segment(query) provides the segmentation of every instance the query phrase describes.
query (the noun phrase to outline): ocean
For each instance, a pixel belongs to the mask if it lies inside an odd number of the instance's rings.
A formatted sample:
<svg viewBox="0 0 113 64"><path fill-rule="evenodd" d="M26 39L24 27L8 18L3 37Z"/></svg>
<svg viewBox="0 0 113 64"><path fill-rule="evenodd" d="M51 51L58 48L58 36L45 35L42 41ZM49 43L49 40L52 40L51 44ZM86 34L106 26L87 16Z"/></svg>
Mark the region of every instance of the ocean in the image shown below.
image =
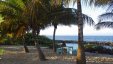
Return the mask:
<svg viewBox="0 0 113 64"><path fill-rule="evenodd" d="M106 42L113 42L113 36L84 36L84 41L93 41ZM78 36L56 36L56 38L55 36L56 40L72 40L77 41L78 40ZM72 48L77 50L78 46L78 44L74 43L66 43L66 46L69 46L74 47ZM47 36L48 38L53 39L53 36ZM111 48L111 47L110 46L110 48Z"/></svg>
<svg viewBox="0 0 113 64"><path fill-rule="evenodd" d="M84 36L84 41L96 41L109 42L113 42L113 36ZM56 38L55 36L56 40L72 40L77 41L78 40L78 36L56 36ZM53 36L47 36L48 38L53 39Z"/></svg>

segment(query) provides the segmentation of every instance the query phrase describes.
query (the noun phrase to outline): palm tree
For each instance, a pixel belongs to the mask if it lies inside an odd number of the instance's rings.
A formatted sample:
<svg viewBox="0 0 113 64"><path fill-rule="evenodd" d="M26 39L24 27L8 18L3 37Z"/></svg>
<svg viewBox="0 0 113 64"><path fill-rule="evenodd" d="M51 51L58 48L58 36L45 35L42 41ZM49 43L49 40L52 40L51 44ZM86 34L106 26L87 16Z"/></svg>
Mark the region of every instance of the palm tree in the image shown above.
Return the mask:
<svg viewBox="0 0 113 64"><path fill-rule="evenodd" d="M83 25L82 12L81 4L81 0L77 0L77 6L78 14L77 12L78 16L78 37L79 35L78 40L78 45L77 58L77 64L86 64L86 60L85 55L84 47L82 43L83 43ZM95 5L99 4L97 5L101 4L102 5L108 3L108 1L112 1L110 0L105 0L107 1L103 0L89 0L91 1L87 1L91 3L92 1Z"/></svg>
<svg viewBox="0 0 113 64"><path fill-rule="evenodd" d="M83 24L82 11L81 4L81 0L77 0L77 12L78 26L78 44L77 57L77 64L86 64L85 49L84 51L83 40Z"/></svg>
<svg viewBox="0 0 113 64"><path fill-rule="evenodd" d="M49 20L48 16L49 18L48 14L50 10L49 5L50 7L50 0L45 0L47 1L43 0L38 0L40 1L36 0L33 0L26 2L26 5L28 5L29 16L29 20L28 25L29 23L30 28L32 28L32 33L34 38L34 42L36 45L36 47L38 51L38 55L40 60L46 60L44 55L42 51L41 50L39 43L36 37L37 36L39 36L40 30L41 29L42 29L49 25L50 22L47 21L49 21L48 18Z"/></svg>
<svg viewBox="0 0 113 64"><path fill-rule="evenodd" d="M32 0L21 0L17 1L13 0L9 0L14 3L10 3L6 1L0 1L3 2L8 5L7 6L7 7L2 9L2 8L0 9L1 13L2 14L3 14L5 18L4 19L4 20L8 20L8 21L10 20L9 24L10 23L10 24L16 26L10 22L13 22L14 22L18 28L14 29L10 28L8 29L12 30L16 29L14 30L17 30L21 28L17 26L21 26L21 25L25 27L27 30L30 26L30 29L32 29L32 33L34 36L34 38L37 34L38 37L41 28L45 28L45 25L49 24L47 23L49 22L45 22L45 19L48 14L45 12L49 11L44 9L46 8L44 4L45 4L46 1L40 0L42 1ZM37 41L35 37L34 40L34 42L38 43L36 44L36 48L37 48L38 52L39 56L38 54L40 60L45 60L45 57L43 53L40 48L38 41ZM19 6L22 6L17 8L15 5L15 3L19 4ZM26 29L24 32L27 31ZM17 13L18 15L15 14ZM1 4L3 4L2 2ZM3 13L4 11L4 15ZM10 11L7 11L8 10ZM14 32L15 34L15 31Z"/></svg>
<svg viewBox="0 0 113 64"><path fill-rule="evenodd" d="M81 4L81 0L77 0L77 17L78 31L78 44L77 57L77 64L86 64L86 60L84 47L83 42L83 24L82 11Z"/></svg>
<svg viewBox="0 0 113 64"><path fill-rule="evenodd" d="M77 0L77 9L77 13L75 13L77 14L73 13L78 16L74 17L77 18L77 23L75 20L75 22L78 26L78 32L79 30L78 35L78 46L77 59L77 64L86 64L85 51L84 52L83 39L83 23L84 25L83 20L82 12L81 5L81 0ZM66 4L69 3L70 0L65 0ZM73 0L75 1L76 1L76 0ZM55 16L55 18L56 18L56 17ZM55 21L55 23L56 23L56 22ZM57 27L57 24L56 25ZM56 30L56 29L55 28L55 30Z"/></svg>
<svg viewBox="0 0 113 64"><path fill-rule="evenodd" d="M86 64L85 51L84 52L83 39L83 25L82 12L81 4L81 0L77 0L77 11L78 10L77 14L78 18L77 16L78 20L78 45L77 58L77 64ZM102 5L110 3L108 2L112 0L105 0L107 1L103 0L84 0L87 2L91 4L92 3L96 4L95 5L99 4L97 5ZM75 0L75 1L76 1L76 0Z"/></svg>
<svg viewBox="0 0 113 64"><path fill-rule="evenodd" d="M72 8L65 8L65 5L67 5L70 2L70 0L65 0L65 1L63 0L61 1L61 4L60 7L53 10L57 10L58 11L52 12L52 23L54 27L54 32L53 32L53 49L55 51L55 32L56 32L57 26L58 24L62 24L62 25L72 25L72 24L77 25L78 23L77 23L77 10ZM82 14L83 17L82 17L84 21L87 21L87 23L90 23L90 25L93 24L93 21L92 18L87 16L88 15ZM76 1L76 0L73 1ZM65 3L64 2L65 2ZM58 7L58 6L57 7ZM57 9L58 9L58 10ZM91 21L91 22L90 22Z"/></svg>
<svg viewBox="0 0 113 64"><path fill-rule="evenodd" d="M57 25L61 24L62 25L69 25L67 26L72 25L78 25L77 22L77 10L72 8L63 8L63 10L56 13L53 13L52 18L53 16L53 24L54 28L53 39L54 43L55 41L55 32L57 28ZM91 25L92 23L93 25L93 19L90 17L84 14L81 15L84 17L82 17L84 21L85 22L86 22ZM54 18L55 18L55 19L54 20ZM54 47L54 46L53 45L53 47Z"/></svg>
<svg viewBox="0 0 113 64"><path fill-rule="evenodd" d="M20 6L21 5L16 2L14 4L13 0L11 1L12 0L9 1L0 1L0 7L1 5L0 11L0 15L1 13L3 17L4 15L4 22L1 23L1 26L3 33L7 34L8 32L13 33L18 33L18 37L19 35L21 36L23 36L19 34L22 34L23 33L22 30L27 30L22 28L26 26L23 26L21 22L24 21L25 21L22 17L21 18L22 14L20 14L23 10L24 9ZM29 52L29 51L24 41L24 38L23 41L25 52ZM4 28L7 24L8 27ZM26 22L22 23L25 25L24 23ZM20 2L22 1L17 1Z"/></svg>

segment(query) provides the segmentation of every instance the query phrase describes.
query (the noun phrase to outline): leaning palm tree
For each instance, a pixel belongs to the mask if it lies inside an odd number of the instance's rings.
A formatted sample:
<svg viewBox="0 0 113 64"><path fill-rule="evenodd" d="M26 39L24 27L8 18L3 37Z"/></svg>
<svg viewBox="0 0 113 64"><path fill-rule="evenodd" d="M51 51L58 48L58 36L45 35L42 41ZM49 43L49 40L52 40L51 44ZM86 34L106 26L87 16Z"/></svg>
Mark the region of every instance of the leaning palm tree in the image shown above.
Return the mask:
<svg viewBox="0 0 113 64"><path fill-rule="evenodd" d="M48 14L50 10L49 5L50 7L50 0L45 0L47 1L43 0L31 0L27 2L26 1L26 5L28 5L29 16L29 20L28 25L29 23L30 28L32 28L32 33L34 38L34 42L38 51L38 55L40 60L46 60L46 59L41 49L38 41L36 37L37 36L39 36L40 30L48 26L50 22L49 22L48 18L49 20L48 16L49 18Z"/></svg>
<svg viewBox="0 0 113 64"><path fill-rule="evenodd" d="M5 21L0 24L0 29L3 37L4 36L8 34L12 34L13 35L13 39L17 39L17 38L22 36L22 39L24 47L24 50L27 54L29 51L25 42L25 40L24 36L26 33L25 29L26 31L26 29L24 25L15 25L17 24L13 25L15 24L11 22L6 21L8 22ZM6 26L7 26L7 27L6 28Z"/></svg>
<svg viewBox="0 0 113 64"><path fill-rule="evenodd" d="M47 16L46 10L47 12L45 5L44 5L46 1L40 0L41 1L33 0L21 0L17 1L13 0L9 0L14 3L9 3L9 1L0 1L1 2L4 2L6 5L7 3L6 8L2 8L4 9L0 8L1 15L2 13L4 16L4 20L8 20L8 21L10 20L11 25L15 26L15 25L16 23L16 27L17 26L21 26L21 25L25 27L27 30L30 26L30 29L32 29L32 33L34 36L34 37L37 35L38 37L40 29L43 27L43 28L46 26L43 26L48 24L49 23L45 22L46 14ZM41 50L37 40L36 39L35 37L34 39L34 42L37 42L36 47L38 51L38 54L40 55L38 55L40 60L45 60L45 57L42 51ZM15 3L20 4L18 5L22 7L17 7L16 8ZM13 24L11 22L15 23L15 24ZM10 30L14 30L12 29L10 28ZM26 31L25 29L24 33ZM14 14L19 14L17 15ZM21 32L23 33L22 30ZM2 4L4 3L0 3ZM2 6L4 5L0 5ZM19 28L15 28L17 29ZM7 11L8 10L10 11ZM4 11L4 14L3 13Z"/></svg>
<svg viewBox="0 0 113 64"><path fill-rule="evenodd" d="M20 3L23 3L21 1L18 1L14 3L14 1L13 0L9 0L9 1L0 1L0 6L2 7L0 8L0 14L2 14L3 17L4 17L4 22L1 23L1 28L2 28L3 33L7 34L9 31L10 33L17 33L18 32L18 33L21 33L20 30L25 30L25 29L22 29L23 26L22 23L20 22L25 21L21 16L22 16L22 14L20 14L23 10L22 6L20 4L18 4L18 2ZM28 48L27 47L24 41L23 41L24 43L23 43L24 45L25 52L29 52ZM8 27L4 28L7 25ZM25 25L25 24L23 23ZM8 25L7 24L8 24ZM25 27L25 26L24 26ZM19 32L18 31L19 31Z"/></svg>

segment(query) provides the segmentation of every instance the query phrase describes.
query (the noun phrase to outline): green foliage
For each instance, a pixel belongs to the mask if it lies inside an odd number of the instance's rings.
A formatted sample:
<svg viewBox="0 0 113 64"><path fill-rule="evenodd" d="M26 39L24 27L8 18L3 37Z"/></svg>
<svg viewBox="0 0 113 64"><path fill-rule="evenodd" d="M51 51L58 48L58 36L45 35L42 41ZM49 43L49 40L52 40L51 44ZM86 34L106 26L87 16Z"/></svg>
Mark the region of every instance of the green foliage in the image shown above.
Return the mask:
<svg viewBox="0 0 113 64"><path fill-rule="evenodd" d="M0 14L0 24L3 20L3 18Z"/></svg>
<svg viewBox="0 0 113 64"><path fill-rule="evenodd" d="M45 46L51 46L52 42L52 40L45 36L39 36L38 39L38 43L39 41L40 45Z"/></svg>
<svg viewBox="0 0 113 64"><path fill-rule="evenodd" d="M91 52L95 51L95 47L96 49L95 45L91 44L86 44L85 46L85 50L89 52Z"/></svg>
<svg viewBox="0 0 113 64"><path fill-rule="evenodd" d="M5 34L6 35L1 35L0 38L0 44L3 45L10 45L14 44L13 39L13 38Z"/></svg>
<svg viewBox="0 0 113 64"><path fill-rule="evenodd" d="M29 33L25 35L25 43L28 45L34 45L33 41L34 39L32 34L30 33Z"/></svg>
<svg viewBox="0 0 113 64"><path fill-rule="evenodd" d="M103 50L105 48L102 46L91 44L86 44L85 46L85 50L89 52L99 52Z"/></svg>
<svg viewBox="0 0 113 64"><path fill-rule="evenodd" d="M103 54L112 54L113 56L113 49L109 49L99 45L90 44L86 44L85 47L85 51L87 52L91 52L95 53L95 52Z"/></svg>
<svg viewBox="0 0 113 64"><path fill-rule="evenodd" d="M41 46L50 46L52 44L52 40L45 36L39 36L41 35L37 36L36 37L36 38ZM34 45L34 41L33 43L34 38L32 34L30 33L29 33L25 35L25 41L27 45Z"/></svg>
<svg viewBox="0 0 113 64"><path fill-rule="evenodd" d="M5 50L1 48L0 49L0 55L4 55L3 54Z"/></svg>
<svg viewBox="0 0 113 64"><path fill-rule="evenodd" d="M0 44L5 45L23 45L23 41L22 37L15 38L5 37L4 36L2 43L0 43ZM40 36L36 36L36 40L38 41L41 46L47 46L47 47L52 45L52 40L45 36L42 36L38 35ZM32 34L33 33L27 33L25 36L25 43L28 45L35 45L34 42L34 38Z"/></svg>

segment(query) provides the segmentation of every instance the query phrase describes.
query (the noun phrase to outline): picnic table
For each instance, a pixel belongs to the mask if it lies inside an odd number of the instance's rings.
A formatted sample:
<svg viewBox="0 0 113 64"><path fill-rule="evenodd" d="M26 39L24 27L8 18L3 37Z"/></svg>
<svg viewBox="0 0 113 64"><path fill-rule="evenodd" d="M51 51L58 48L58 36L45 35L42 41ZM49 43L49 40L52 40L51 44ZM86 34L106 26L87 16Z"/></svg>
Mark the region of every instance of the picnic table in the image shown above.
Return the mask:
<svg viewBox="0 0 113 64"><path fill-rule="evenodd" d="M74 55L76 54L76 50L72 49L74 48L70 46L65 46L67 47L61 47L57 48L56 52L58 53L56 54L64 54L71 55L69 54Z"/></svg>

